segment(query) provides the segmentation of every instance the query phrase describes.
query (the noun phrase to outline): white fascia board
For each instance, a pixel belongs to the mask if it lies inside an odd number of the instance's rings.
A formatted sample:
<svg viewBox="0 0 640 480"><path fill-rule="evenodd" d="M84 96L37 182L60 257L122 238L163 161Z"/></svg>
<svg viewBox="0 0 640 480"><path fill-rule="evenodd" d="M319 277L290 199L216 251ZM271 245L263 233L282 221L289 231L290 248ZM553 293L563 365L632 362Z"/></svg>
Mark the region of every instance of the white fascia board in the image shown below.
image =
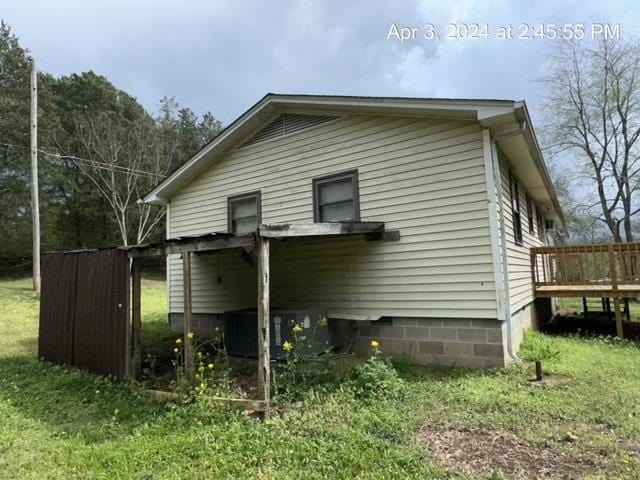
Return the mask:
<svg viewBox="0 0 640 480"><path fill-rule="evenodd" d="M564 216L552 181L547 168L533 128L530 116L525 102L521 101L516 103L516 113L520 119L525 122L525 128L523 133L528 144L536 167L540 173L542 179L551 201L553 207L558 218L564 225Z"/></svg>
<svg viewBox="0 0 640 480"><path fill-rule="evenodd" d="M479 100L445 99L390 98L386 97L347 97L297 96L279 95L273 97L271 101L282 105L286 108L319 108L332 109L336 111L371 112L376 113L395 112L410 115L416 114L425 115L435 112L449 112L452 118L458 117L476 120L502 115L508 113L513 113L514 102L509 100Z"/></svg>

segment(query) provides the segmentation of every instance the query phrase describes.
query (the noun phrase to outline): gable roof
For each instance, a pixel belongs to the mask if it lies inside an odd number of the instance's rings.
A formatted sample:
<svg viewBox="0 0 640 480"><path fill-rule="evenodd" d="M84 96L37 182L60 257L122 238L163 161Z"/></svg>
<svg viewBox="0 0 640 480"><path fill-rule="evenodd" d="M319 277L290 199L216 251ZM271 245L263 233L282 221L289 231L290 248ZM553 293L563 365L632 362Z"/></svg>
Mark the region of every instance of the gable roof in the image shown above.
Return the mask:
<svg viewBox="0 0 640 480"><path fill-rule="evenodd" d="M173 195L205 170L223 154L246 141L269 122L288 110L333 114L369 114L410 116L478 121L482 126L490 128L500 147L509 158L523 158L518 165L513 165L515 172L536 200L545 204L550 215L562 220L562 213L531 124L530 117L524 101L488 99L457 99L427 98L277 94L269 93L246 111L190 159L161 182L141 200L146 203L166 204Z"/></svg>

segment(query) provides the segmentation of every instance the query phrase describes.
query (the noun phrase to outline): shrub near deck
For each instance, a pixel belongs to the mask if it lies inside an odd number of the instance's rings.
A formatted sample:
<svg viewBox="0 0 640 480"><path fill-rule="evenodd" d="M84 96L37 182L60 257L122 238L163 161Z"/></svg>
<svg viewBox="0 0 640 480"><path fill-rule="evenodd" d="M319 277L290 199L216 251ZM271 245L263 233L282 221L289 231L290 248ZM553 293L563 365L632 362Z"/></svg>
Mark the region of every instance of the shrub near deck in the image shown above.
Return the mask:
<svg viewBox="0 0 640 480"><path fill-rule="evenodd" d="M359 399L348 389L333 388L317 394L307 393L304 406L266 424L206 403L177 407L149 401L141 389L111 382L79 371L52 366L35 360L38 302L31 297L29 281L0 281L0 409L0 478L111 478L447 478L457 464L442 467L431 463L440 457L426 451L418 435L427 424L431 432L470 429L497 430L496 436L540 448L555 458L572 459L587 455L595 460L589 478L639 478L640 414L640 351L635 344L583 339L552 339L562 353L560 360L544 367L574 379L562 388L538 389L527 386L533 371L516 368L486 371L416 367L407 362L395 362L403 380L403 398L374 402ZM160 284L146 285L144 338L151 340L162 337L163 290ZM510 455L509 448L496 448L502 457ZM477 465L470 459L461 461L468 465ZM485 472L477 472L477 478L486 477Z"/></svg>

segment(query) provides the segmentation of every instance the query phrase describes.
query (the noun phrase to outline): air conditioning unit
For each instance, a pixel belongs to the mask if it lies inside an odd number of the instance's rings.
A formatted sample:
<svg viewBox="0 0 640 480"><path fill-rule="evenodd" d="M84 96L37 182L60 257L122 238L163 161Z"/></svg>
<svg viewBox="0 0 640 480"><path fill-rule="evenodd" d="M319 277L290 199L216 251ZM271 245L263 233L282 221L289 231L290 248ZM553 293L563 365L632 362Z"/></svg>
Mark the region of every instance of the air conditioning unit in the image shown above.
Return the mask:
<svg viewBox="0 0 640 480"><path fill-rule="evenodd" d="M284 341L295 342L293 328L296 324L302 326L302 331L298 335L299 340L304 344L307 352L318 354L340 346L337 325L333 322L323 323L321 319L326 318L324 312L318 309L288 310L272 309L270 313L270 348L272 358L283 358L287 355L283 348ZM258 356L257 344L258 340L258 322L256 309L240 310L224 312L224 325L225 345L228 355L254 358Z"/></svg>

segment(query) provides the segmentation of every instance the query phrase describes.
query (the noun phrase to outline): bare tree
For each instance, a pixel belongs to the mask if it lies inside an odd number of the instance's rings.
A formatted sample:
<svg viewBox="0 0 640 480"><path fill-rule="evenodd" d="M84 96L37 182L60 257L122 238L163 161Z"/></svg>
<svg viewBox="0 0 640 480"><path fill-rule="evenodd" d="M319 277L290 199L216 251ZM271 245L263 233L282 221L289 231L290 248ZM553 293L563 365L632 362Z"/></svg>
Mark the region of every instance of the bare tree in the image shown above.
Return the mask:
<svg viewBox="0 0 640 480"><path fill-rule="evenodd" d="M165 215L164 209L145 204L137 201L166 175L171 161L171 152L167 151L152 121L129 121L108 113L101 113L94 115L86 115L75 121L80 142L90 161L75 160L78 167L95 185L110 206L117 222L124 245L128 245L130 233L135 232L135 242L139 244L145 240Z"/></svg>
<svg viewBox="0 0 640 480"><path fill-rule="evenodd" d="M581 191L582 202L577 206L587 215L604 223L615 241L633 241L635 218L640 212L637 194L640 184L640 83L640 44L634 39L625 41L606 40L595 44L560 43L549 59L550 70L542 80L546 95L545 115L551 144L548 148L553 155L564 157L574 176L574 187Z"/></svg>

